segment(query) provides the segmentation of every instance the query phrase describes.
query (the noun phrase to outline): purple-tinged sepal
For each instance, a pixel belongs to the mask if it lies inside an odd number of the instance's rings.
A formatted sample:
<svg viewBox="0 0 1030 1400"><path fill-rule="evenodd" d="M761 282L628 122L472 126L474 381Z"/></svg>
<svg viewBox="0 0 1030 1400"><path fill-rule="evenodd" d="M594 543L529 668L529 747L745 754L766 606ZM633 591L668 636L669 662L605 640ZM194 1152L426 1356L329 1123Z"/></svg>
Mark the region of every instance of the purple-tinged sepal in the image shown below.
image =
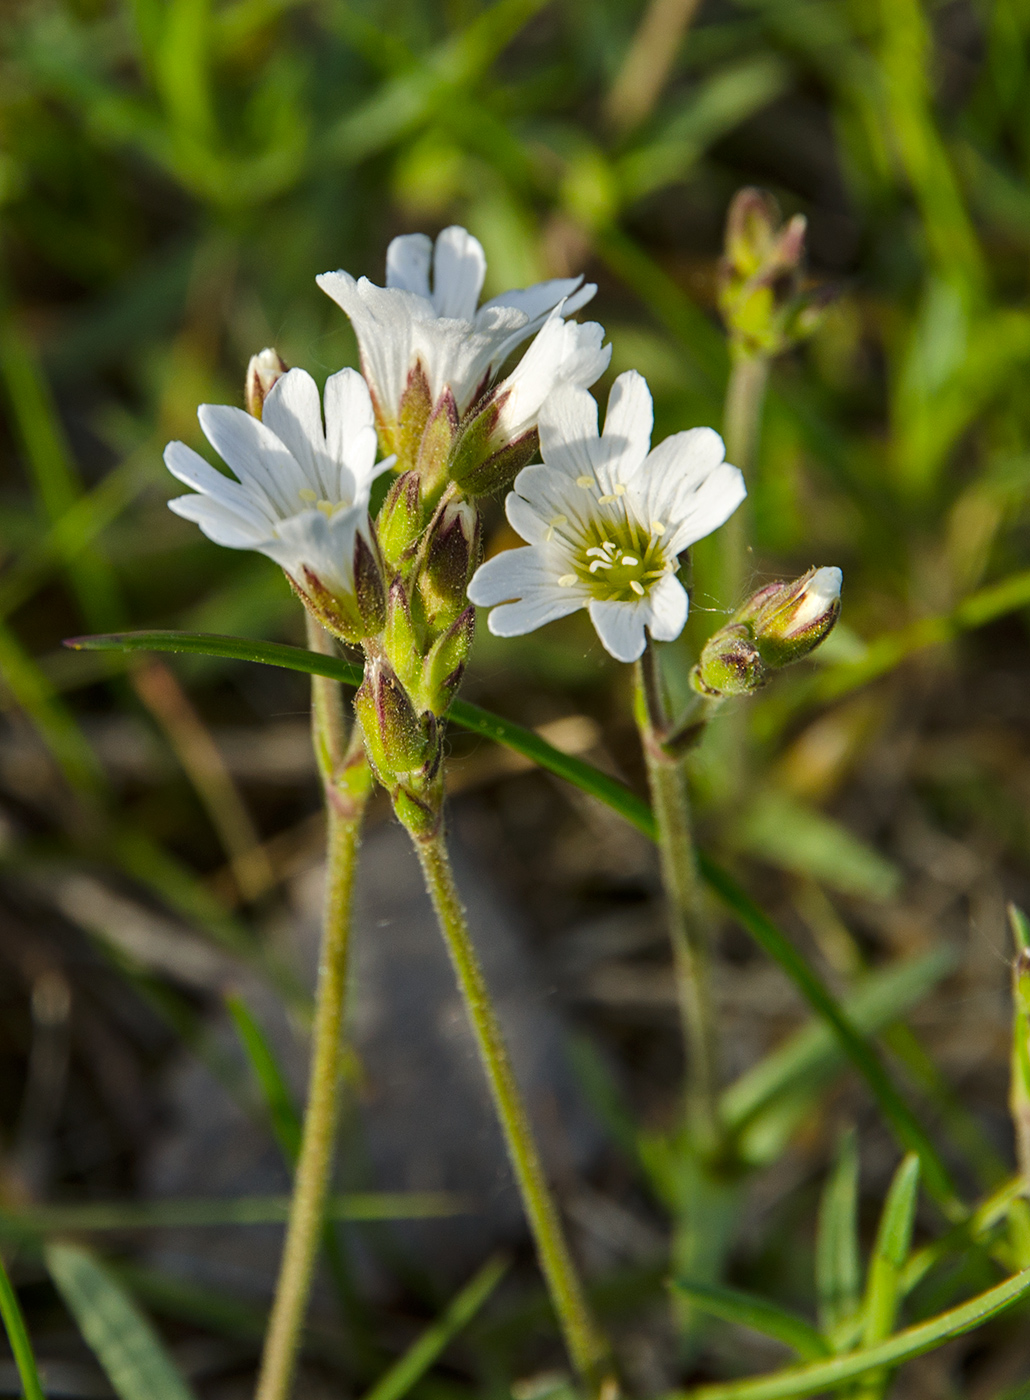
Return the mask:
<svg viewBox="0 0 1030 1400"><path fill-rule="evenodd" d="M710 699L734 697L751 694L767 683L769 672L745 624L731 624L710 637L703 648L698 662L691 671L690 684L696 692Z"/></svg>
<svg viewBox="0 0 1030 1400"><path fill-rule="evenodd" d="M747 626L765 665L778 668L802 659L822 643L832 630L840 614L842 574L838 567L810 568L803 576L791 582L772 584L760 590L735 614L734 621Z"/></svg>

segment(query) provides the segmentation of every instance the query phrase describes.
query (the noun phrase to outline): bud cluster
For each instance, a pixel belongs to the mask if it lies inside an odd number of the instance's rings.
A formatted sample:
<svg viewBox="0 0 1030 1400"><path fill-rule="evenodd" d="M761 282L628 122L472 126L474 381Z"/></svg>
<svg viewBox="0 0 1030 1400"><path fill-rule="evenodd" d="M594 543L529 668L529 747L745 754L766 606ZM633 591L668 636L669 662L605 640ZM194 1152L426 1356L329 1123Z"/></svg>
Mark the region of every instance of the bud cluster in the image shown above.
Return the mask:
<svg viewBox="0 0 1030 1400"><path fill-rule="evenodd" d="M424 513L419 474L409 470L395 481L379 515L383 561L390 575L382 634L366 644L366 674L355 700L373 767L391 794L399 816L412 831L429 835L439 818L440 796L441 722L457 692L474 638L475 610L467 601L466 590L481 555L481 527L477 508L448 494L440 501L428 524L417 530Z"/></svg>
<svg viewBox="0 0 1030 1400"><path fill-rule="evenodd" d="M831 632L840 614L841 571L834 567L814 568L793 582L770 584L754 594L734 615L729 623L709 638L691 675L693 690L712 699L750 694L766 684L774 671L800 660L816 649Z"/></svg>
<svg viewBox="0 0 1030 1400"><path fill-rule="evenodd" d="M807 226L805 216L798 214L783 224L777 203L771 195L754 188L744 188L732 200L727 219L724 254L719 267L718 306L730 334L731 346L736 355L772 358L802 340L815 328L822 310L821 301L802 289L801 271Z"/></svg>

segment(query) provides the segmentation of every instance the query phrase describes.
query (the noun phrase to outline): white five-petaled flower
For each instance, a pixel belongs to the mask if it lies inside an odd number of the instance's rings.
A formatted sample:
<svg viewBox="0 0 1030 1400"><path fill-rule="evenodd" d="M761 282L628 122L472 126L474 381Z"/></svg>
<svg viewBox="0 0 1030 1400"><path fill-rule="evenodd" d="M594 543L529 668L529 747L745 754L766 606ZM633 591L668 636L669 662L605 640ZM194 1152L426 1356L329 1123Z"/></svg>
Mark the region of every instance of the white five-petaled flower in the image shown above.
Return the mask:
<svg viewBox="0 0 1030 1400"><path fill-rule="evenodd" d="M591 299L597 288L579 278L553 280L503 294L477 307L487 265L480 243L464 229L454 225L442 231L434 243L424 234L396 237L388 248L385 289L341 270L319 275L317 283L349 316L358 340L362 367L370 387L384 441L393 449L404 396L421 366L432 405L450 390L458 419L489 390L506 359L524 340L541 333L513 374L496 389L495 400L508 396L495 436L504 431L509 441L533 427L541 404L553 389L567 382L589 387L606 368L611 350L602 346L603 328L595 323L577 324L563 321Z"/></svg>
<svg viewBox="0 0 1030 1400"><path fill-rule="evenodd" d="M488 626L496 636L520 635L581 608L586 608L604 646L614 658L628 663L640 657L646 645L645 628L655 640L672 641L683 628L688 612L688 596L676 577L678 554L725 522L747 494L740 471L725 462L722 439L708 427L677 433L649 451L654 412L646 381L633 370L619 376L611 391L603 435L598 434L596 401L583 389L566 389L548 400L539 422L543 464L522 469L506 502L508 521L529 546L503 552L480 566L467 591L473 603L493 607Z"/></svg>
<svg viewBox="0 0 1030 1400"><path fill-rule="evenodd" d="M196 523L212 542L232 548L256 550L276 561L303 593L313 586L338 599L354 594L356 553L367 545L369 492L373 479L392 464L389 460L376 464L377 441L372 406L365 381L354 369L345 369L329 378L324 389L325 428L317 385L307 372L295 368L282 375L264 399L261 421L236 407L202 405L197 414L207 439L236 475L237 481L216 470L183 442L170 442L163 457L172 475L198 492L169 501L172 511Z"/></svg>

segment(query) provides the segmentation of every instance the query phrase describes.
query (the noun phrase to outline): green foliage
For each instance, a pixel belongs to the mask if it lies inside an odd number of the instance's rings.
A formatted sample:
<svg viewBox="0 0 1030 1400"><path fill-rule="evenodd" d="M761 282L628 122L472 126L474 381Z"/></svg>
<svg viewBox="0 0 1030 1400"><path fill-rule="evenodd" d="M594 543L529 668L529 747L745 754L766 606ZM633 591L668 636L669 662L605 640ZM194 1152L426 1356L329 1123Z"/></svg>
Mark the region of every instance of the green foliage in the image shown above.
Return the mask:
<svg viewBox="0 0 1030 1400"><path fill-rule="evenodd" d="M952 970L954 940L925 909L914 922L941 952L900 955L922 879L882 821L856 822L851 773L883 773L878 738L906 712L984 687L1026 645L1030 244L1030 16L1018 0L942 8L911 0L843 7L832 0L744 0L699 9L682 43L663 37L671 68L627 64L649 6L617 0L462 0L435 8L421 0L27 0L11 6L0 37L0 377L5 415L0 594L1 702L39 737L50 795L4 848L5 874L87 868L134 888L256 971L302 1014L305 992L254 931L250 908L230 907L186 832L205 821L179 774L130 807L93 740L96 717L135 708L131 661L56 650L66 633L163 626L110 644L193 653L181 665L215 714L237 682L241 657L359 683L353 664L300 651L292 601L271 566L202 544L167 513L160 450L172 436L198 442L196 403L239 400L248 355L273 340L286 359L324 374L355 358L351 333L311 280L336 265L379 278L389 235L463 221L487 246L490 296L514 284L584 270L602 285L594 310L614 341L613 371L639 365L652 380L659 434L721 420L730 357L715 309L717 229L738 184L771 183L786 215L808 215L812 253L800 294L835 293L811 339L773 365L751 491L757 584L830 561L845 568L844 622L822 653L747 702L753 769L744 792L722 804L700 753L696 785L709 891L800 996L812 1016L721 1091L732 1185L719 1200L730 1225L756 1174L794 1143L832 1140L833 1090L849 1069L904 1150L862 1278L853 1149L844 1149L825 1192L817 1249L821 1331L802 1320L786 1269L764 1295L686 1277L675 1285L691 1310L778 1336L811 1366L703 1391L712 1397L798 1395L841 1387L873 1400L897 1365L1023 1297L1019 1276L927 1322L923 1294L958 1268L1014 1272L1030 1259L1030 1218L1017 1181L973 1201L969 1122L956 1128L943 1072L899 1021ZM614 724L598 767L534 731L540 715L618 713L618 684L571 624L501 651L480 639L470 659L470 693L451 707L452 724L562 778L651 838L654 824ZM993 729L967 713L971 776L951 783L930 751L895 806L900 821L993 851L1007 879L1030 850L1019 767L990 776ZM0 1229L27 1247L59 1231L282 1219L282 1200L65 1203L5 1211ZM594 1074L596 1096L640 1186L671 1222L701 1177L680 1132L641 1126L642 1108ZM107 1265L57 1244L48 1255L87 1336L145 1335L149 1394L176 1392ZM433 1386L428 1370L498 1281L490 1264L371 1392L378 1400ZM873 966L844 969L800 937L790 907L800 879L833 892ZM233 1014L274 1133L288 1158L297 1150L297 1111L259 1026L237 998ZM226 1335L259 1335L263 1319L235 1299L186 1296L171 1279L147 1275L148 1305ZM1026 976L1014 982L1011 1104L1023 1172L1029 1150ZM664 656L670 682L684 681L713 622L705 548L695 552L693 623ZM451 1198L334 1197L333 1218L381 1218L464 1208ZM481 1366L493 1394L533 1355L540 1312ZM909 1252L918 1182L946 1219ZM29 1394L32 1356L5 1287L4 1317ZM246 639L189 637L188 630L243 633ZM355 1387L346 1356L323 1350ZM953 9L976 37L955 38ZM631 1305L660 1296L652 1278ZM896 1333L902 1303L916 1321Z"/></svg>
<svg viewBox="0 0 1030 1400"><path fill-rule="evenodd" d="M85 1248L64 1243L48 1244L44 1254L51 1277L85 1338L100 1362L120 1400L187 1400L194 1394L177 1371L148 1320L114 1276Z"/></svg>

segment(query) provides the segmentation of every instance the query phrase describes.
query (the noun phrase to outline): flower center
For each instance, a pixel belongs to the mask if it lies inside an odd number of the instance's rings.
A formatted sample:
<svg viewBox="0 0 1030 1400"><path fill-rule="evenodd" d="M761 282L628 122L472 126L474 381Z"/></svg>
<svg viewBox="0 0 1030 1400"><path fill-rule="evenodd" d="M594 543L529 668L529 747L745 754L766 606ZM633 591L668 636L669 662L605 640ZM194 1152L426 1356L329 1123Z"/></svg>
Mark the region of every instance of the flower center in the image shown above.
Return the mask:
<svg viewBox="0 0 1030 1400"><path fill-rule="evenodd" d="M347 503L342 501L334 503L326 499L319 499L317 494L312 488L303 488L297 493L304 506L308 507L313 505L328 518L332 516L335 512Z"/></svg>
<svg viewBox="0 0 1030 1400"><path fill-rule="evenodd" d="M649 529L623 517L617 521L592 520L580 541L573 560L576 578L587 585L594 598L605 601L634 601L645 596L651 588L669 569L662 543L663 528Z"/></svg>

